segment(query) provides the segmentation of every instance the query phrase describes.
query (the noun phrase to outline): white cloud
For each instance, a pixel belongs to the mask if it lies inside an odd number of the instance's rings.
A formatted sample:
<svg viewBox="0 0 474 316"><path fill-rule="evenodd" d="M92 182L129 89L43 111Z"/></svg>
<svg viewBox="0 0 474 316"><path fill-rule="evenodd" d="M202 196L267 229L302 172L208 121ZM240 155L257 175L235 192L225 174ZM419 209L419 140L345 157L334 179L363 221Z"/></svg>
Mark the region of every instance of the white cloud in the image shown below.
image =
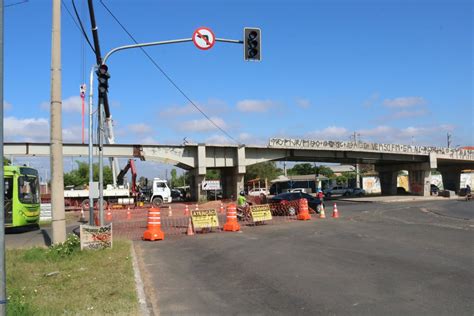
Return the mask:
<svg viewBox="0 0 474 316"><path fill-rule="evenodd" d="M151 133L152 131L152 127L144 123L136 123L138 124L134 124L128 125L128 129L133 133L140 134L144 134Z"/></svg>
<svg viewBox="0 0 474 316"><path fill-rule="evenodd" d="M383 101L383 105L390 108L405 108L412 107L420 105L424 105L428 102L422 97L414 96L410 96L412 97L400 97L392 99L386 99Z"/></svg>
<svg viewBox="0 0 474 316"><path fill-rule="evenodd" d="M276 103L270 100L252 100L246 99L248 100L244 100L237 102L237 109L242 112L266 112L271 108L276 106Z"/></svg>
<svg viewBox="0 0 474 316"><path fill-rule="evenodd" d="M6 101L4 101L3 105L3 109L6 110L8 110L12 109L12 104Z"/></svg>
<svg viewBox="0 0 474 316"><path fill-rule="evenodd" d="M49 137L49 123L47 119L43 118L29 118L21 119L14 117L5 117L4 122L4 135L6 141L16 141L37 142L41 142L48 141Z"/></svg>
<svg viewBox="0 0 474 316"><path fill-rule="evenodd" d="M187 105L181 106L171 106L159 112L160 117L177 117L193 115L199 113L199 111L193 104L189 103ZM215 114L224 112L228 110L228 107L225 101L219 99L211 98L205 103L201 103L195 102L196 106L204 112L207 113L211 112Z"/></svg>
<svg viewBox="0 0 474 316"><path fill-rule="evenodd" d="M217 129L217 127L208 120L206 119L198 119L194 120L191 120L180 123L179 129L185 131L198 132L202 132L211 131ZM225 122L222 118L216 117L211 117L210 119L218 126L224 130L227 126Z"/></svg>
<svg viewBox="0 0 474 316"><path fill-rule="evenodd" d="M310 107L311 105L311 103L309 99L297 99L296 102L297 106L301 108L306 109Z"/></svg>
<svg viewBox="0 0 474 316"><path fill-rule="evenodd" d="M82 101L80 97L81 96L72 96L70 97L62 100L62 108L63 112L76 112L81 113L82 111ZM44 110L48 110L49 111L51 106L49 101L45 101L40 104L40 108ZM85 106L86 113L88 109L88 105L86 101Z"/></svg>
<svg viewBox="0 0 474 316"><path fill-rule="evenodd" d="M344 140L348 138L350 133L349 132L346 128L343 127L331 126L322 130L318 130L314 131L308 133L307 136L308 137L315 139L328 140Z"/></svg>
<svg viewBox="0 0 474 316"><path fill-rule="evenodd" d="M140 141L141 144L153 145L158 144L158 141L152 137L150 136L148 136L141 140Z"/></svg>

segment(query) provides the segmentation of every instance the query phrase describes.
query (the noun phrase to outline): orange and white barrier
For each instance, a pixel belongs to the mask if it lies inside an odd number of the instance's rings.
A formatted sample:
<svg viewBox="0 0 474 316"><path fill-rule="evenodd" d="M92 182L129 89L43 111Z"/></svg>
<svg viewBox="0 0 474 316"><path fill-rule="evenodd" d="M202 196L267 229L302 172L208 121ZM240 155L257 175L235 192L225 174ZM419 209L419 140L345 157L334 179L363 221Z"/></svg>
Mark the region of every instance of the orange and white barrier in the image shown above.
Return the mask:
<svg viewBox="0 0 474 316"><path fill-rule="evenodd" d="M159 208L150 208L148 212L147 226L147 230L144 232L143 237L144 240L148 240L152 241L157 240L164 240L164 234L162 230L161 229L161 212Z"/></svg>
<svg viewBox="0 0 474 316"><path fill-rule="evenodd" d="M309 213L308 204L307 199L304 198L299 200L299 211L297 217L298 220L309 220L311 219L311 215Z"/></svg>
<svg viewBox="0 0 474 316"><path fill-rule="evenodd" d="M232 203L227 206L227 220L223 228L224 231L230 231L234 232L240 230L240 226L237 221L237 209L235 204L233 203Z"/></svg>

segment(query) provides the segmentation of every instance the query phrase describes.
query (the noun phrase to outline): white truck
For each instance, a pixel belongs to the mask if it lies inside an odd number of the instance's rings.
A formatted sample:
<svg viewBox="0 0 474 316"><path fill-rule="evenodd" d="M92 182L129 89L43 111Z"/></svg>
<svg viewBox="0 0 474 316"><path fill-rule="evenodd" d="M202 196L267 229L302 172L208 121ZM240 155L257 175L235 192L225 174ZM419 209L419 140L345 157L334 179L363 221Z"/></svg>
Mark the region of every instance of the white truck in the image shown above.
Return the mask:
<svg viewBox="0 0 474 316"><path fill-rule="evenodd" d="M104 209L109 204L132 205L136 202L139 197L139 193L132 189L128 184L115 187L113 185L109 185L103 190L104 202ZM171 203L172 199L171 195L171 191L166 182L168 181L154 177L150 196L145 198L154 206L160 206L164 203ZM65 189L64 192L65 202L66 206L75 207L81 207L84 209L89 209L89 189L82 189L78 190L74 189Z"/></svg>

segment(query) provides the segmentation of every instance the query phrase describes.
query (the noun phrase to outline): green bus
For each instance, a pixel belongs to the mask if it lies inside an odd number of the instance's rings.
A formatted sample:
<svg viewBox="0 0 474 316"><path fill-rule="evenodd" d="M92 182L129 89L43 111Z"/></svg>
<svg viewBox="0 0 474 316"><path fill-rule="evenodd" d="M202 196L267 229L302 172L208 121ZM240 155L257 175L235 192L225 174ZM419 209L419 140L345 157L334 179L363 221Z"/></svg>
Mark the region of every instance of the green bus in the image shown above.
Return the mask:
<svg viewBox="0 0 474 316"><path fill-rule="evenodd" d="M40 192L38 171L30 167L14 166L4 166L4 188L5 192L4 201L4 215L5 227L38 226L40 215Z"/></svg>

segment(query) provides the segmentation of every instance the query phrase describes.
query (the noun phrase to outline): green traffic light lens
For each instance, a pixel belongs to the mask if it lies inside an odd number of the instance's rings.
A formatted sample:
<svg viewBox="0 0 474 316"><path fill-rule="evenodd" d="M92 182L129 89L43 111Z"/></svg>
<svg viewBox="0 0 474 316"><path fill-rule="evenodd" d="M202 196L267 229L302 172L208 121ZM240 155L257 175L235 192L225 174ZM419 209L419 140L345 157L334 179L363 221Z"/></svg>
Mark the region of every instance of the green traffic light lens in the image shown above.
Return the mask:
<svg viewBox="0 0 474 316"><path fill-rule="evenodd" d="M250 58L254 58L256 55L257 57L258 51L257 49L249 49L248 51L248 55Z"/></svg>

